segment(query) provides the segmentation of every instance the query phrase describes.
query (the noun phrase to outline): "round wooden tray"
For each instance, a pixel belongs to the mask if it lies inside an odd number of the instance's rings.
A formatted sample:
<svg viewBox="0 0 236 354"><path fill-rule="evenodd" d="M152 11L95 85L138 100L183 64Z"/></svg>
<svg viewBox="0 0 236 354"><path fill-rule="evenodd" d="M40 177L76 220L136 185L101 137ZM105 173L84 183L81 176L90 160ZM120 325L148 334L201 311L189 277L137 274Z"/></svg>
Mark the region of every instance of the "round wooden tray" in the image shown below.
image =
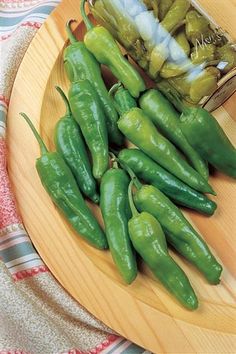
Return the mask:
<svg viewBox="0 0 236 354"><path fill-rule="evenodd" d="M198 310L192 313L182 308L151 275L141 263L139 275L132 285L126 286L119 277L108 251L104 252L93 249L78 237L64 220L45 192L36 173L35 160L39 155L39 149L31 132L19 115L20 110L26 112L40 131L48 147L53 149L52 137L55 123L64 112L64 106L54 86L59 85L66 90L68 86L64 71L62 58L63 48L67 45L64 27L67 19L79 16L78 1L74 0L62 2L47 20L37 34L25 56L17 75L12 93L8 117L8 166L10 177L25 226L29 233L33 243L44 261L57 279L68 292L98 318L119 333L140 345L156 353L236 353L235 323L236 315L235 296L236 282L236 249L235 245L236 233L236 185L233 180L217 173L211 179L211 183L218 194L216 200L219 207L214 216L210 218L191 212L185 212L188 218L205 238L215 254L225 266L221 284L217 286L209 286L198 272L180 257L173 255L189 277L199 298L200 306ZM235 96L215 112L215 116L226 131L232 141L236 145ZM226 27L220 11L228 12L233 11L234 0L225 2L217 10L210 0L202 1L208 11L213 9L213 16L218 23ZM234 21L227 22L229 32L236 28ZM80 38L83 34L83 25L78 25L77 33ZM99 219L99 211L91 205Z"/></svg>

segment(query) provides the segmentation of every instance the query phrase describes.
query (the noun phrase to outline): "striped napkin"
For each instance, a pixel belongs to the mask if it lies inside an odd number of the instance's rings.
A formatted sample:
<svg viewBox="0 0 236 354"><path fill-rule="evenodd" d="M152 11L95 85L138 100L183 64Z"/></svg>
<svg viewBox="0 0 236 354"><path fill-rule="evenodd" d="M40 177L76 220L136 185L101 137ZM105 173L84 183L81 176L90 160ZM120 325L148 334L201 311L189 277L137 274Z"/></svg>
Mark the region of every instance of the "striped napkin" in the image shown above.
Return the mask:
<svg viewBox="0 0 236 354"><path fill-rule="evenodd" d="M32 39L48 15L58 4L60 0L0 0L0 138L0 354L6 353L11 354L68 354L125 353L129 354L150 353L121 337L120 337L90 314L77 302L70 297L54 278L35 250L25 230L12 193L7 171L6 129L7 113L13 82L22 59Z"/></svg>

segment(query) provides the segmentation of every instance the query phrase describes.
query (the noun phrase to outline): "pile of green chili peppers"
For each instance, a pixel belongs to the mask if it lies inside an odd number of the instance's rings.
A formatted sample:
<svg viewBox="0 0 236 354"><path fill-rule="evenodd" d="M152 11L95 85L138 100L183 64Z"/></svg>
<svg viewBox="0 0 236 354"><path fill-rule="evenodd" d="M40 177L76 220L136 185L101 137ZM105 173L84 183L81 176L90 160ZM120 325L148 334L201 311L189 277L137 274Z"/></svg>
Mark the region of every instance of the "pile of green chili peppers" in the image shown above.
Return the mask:
<svg viewBox="0 0 236 354"><path fill-rule="evenodd" d="M40 146L41 156L37 159L36 166L41 182L53 201L75 231L93 246L99 249L110 249L114 262L124 282L130 285L135 279L138 272L136 253L140 255L160 283L187 309L192 310L198 308L198 299L185 273L171 257L168 251L167 242L200 272L210 284L219 284L222 268L204 240L185 217L178 206L183 206L207 215L213 215L218 205L205 194L216 194L208 181L208 163L229 176L236 178L236 151L222 129L212 115L201 108L187 108L179 101L183 114L178 113L170 102L157 90L147 89L141 76L123 55L109 31L101 26L93 26L84 11L85 0L81 0L81 11L87 30L83 41L77 40L71 30L71 20L66 25L69 43L64 52L65 71L70 83L68 98L60 87L56 87L65 105L65 113L57 122L54 133L55 152L49 152L41 137L25 113L20 113L28 123ZM101 74L101 64L106 65L117 79L117 83L108 91ZM104 226L104 231L85 202L85 198L100 205ZM165 27L171 27L164 14L169 8L163 3L162 7L156 9L164 19ZM127 148L127 141L136 147Z"/></svg>

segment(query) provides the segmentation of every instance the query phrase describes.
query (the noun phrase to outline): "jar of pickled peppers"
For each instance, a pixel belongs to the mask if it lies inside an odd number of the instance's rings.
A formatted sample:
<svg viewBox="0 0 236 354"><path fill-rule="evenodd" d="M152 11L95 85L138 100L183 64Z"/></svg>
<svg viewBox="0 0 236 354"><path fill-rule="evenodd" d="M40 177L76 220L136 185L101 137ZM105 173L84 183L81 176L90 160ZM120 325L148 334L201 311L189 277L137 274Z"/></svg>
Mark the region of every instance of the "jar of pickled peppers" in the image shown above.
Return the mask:
<svg viewBox="0 0 236 354"><path fill-rule="evenodd" d="M172 97L178 109L178 99L189 105L200 105L210 110L215 109L227 99L236 89L236 50L235 45L228 35L207 16L195 2L187 0L90 0L91 11L97 21L107 28L135 61L148 75L156 84L159 89L168 97Z"/></svg>

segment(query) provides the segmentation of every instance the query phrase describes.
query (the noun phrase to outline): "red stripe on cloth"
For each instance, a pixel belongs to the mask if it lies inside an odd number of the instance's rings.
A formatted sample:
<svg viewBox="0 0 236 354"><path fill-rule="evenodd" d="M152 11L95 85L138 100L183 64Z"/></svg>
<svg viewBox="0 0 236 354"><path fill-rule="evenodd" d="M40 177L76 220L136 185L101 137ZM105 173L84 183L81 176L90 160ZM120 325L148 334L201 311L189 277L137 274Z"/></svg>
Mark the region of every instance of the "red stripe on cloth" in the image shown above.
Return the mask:
<svg viewBox="0 0 236 354"><path fill-rule="evenodd" d="M98 354L102 352L102 350L104 350L108 348L109 346L110 345L116 341L119 337L115 335L109 335L106 340L104 340L101 344L97 345L94 349L92 349L87 353L90 354Z"/></svg>
<svg viewBox="0 0 236 354"><path fill-rule="evenodd" d="M19 26L24 26L22 27L27 26L32 27L38 29L41 27L41 23L40 22L36 22L28 21L23 23Z"/></svg>
<svg viewBox="0 0 236 354"><path fill-rule="evenodd" d="M16 209L15 201L14 196L12 192L8 176L6 168L6 144L4 138L0 138L0 229L7 227L11 224L22 223L21 219Z"/></svg>
<svg viewBox="0 0 236 354"><path fill-rule="evenodd" d="M20 271L16 273L12 274L14 281L19 281L24 279L30 277L37 275L41 273L45 273L50 271L49 270L46 265L39 265L41 266L34 267L30 269ZM0 353L1 354L1 351Z"/></svg>
<svg viewBox="0 0 236 354"><path fill-rule="evenodd" d="M94 348L88 351L83 351L76 349L72 349L66 352L60 353L61 354L98 354L102 352L100 351L107 349L109 346L110 345L116 341L119 337L115 335L109 335L103 342L99 344Z"/></svg>
<svg viewBox="0 0 236 354"><path fill-rule="evenodd" d="M8 107L9 105L9 99L3 95L1 93L0 95L0 101L3 103Z"/></svg>
<svg viewBox="0 0 236 354"><path fill-rule="evenodd" d="M1 349L0 354L29 354L31 353L20 350L2 350Z"/></svg>
<svg viewBox="0 0 236 354"><path fill-rule="evenodd" d="M38 22L29 21L25 22L19 25L18 27L30 27L35 29L39 29L41 27L42 23ZM10 38L13 35L15 31L14 30L11 34L0 36L0 41L3 41Z"/></svg>

